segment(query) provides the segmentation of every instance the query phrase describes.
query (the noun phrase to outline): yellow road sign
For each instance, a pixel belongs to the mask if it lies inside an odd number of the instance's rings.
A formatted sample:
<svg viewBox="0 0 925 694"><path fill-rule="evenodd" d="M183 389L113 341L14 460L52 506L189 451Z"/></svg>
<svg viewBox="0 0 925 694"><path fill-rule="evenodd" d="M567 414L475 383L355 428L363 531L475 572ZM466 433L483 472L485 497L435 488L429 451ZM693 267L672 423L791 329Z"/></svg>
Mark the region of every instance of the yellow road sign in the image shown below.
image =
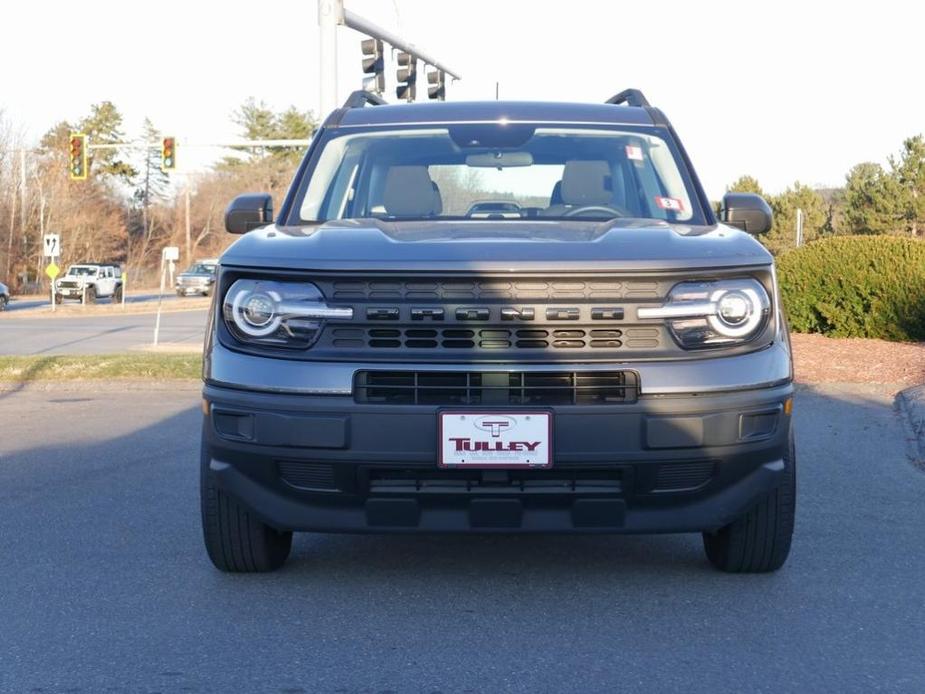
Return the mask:
<svg viewBox="0 0 925 694"><path fill-rule="evenodd" d="M53 280L60 274L60 268L56 264L52 262L46 268L45 272L48 277Z"/></svg>

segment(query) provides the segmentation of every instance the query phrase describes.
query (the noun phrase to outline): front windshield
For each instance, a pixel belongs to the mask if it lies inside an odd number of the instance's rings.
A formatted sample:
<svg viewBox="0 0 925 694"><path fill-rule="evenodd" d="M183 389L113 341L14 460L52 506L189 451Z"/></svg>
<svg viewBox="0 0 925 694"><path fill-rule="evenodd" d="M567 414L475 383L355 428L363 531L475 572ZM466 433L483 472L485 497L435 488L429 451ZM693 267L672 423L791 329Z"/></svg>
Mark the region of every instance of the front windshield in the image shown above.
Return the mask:
<svg viewBox="0 0 925 694"><path fill-rule="evenodd" d="M96 274L96 268L87 267L79 266L73 266L69 268L67 275L72 276L90 276Z"/></svg>
<svg viewBox="0 0 925 694"><path fill-rule="evenodd" d="M215 270L215 266L211 265L201 264L194 264L187 269L186 272L192 274L213 274Z"/></svg>
<svg viewBox="0 0 925 694"><path fill-rule="evenodd" d="M295 202L299 223L371 217L389 220L464 219L511 221L529 218L600 220L616 218L641 218L703 225L703 217L673 147L653 129L612 129L494 123L337 132L323 144L310 179Z"/></svg>

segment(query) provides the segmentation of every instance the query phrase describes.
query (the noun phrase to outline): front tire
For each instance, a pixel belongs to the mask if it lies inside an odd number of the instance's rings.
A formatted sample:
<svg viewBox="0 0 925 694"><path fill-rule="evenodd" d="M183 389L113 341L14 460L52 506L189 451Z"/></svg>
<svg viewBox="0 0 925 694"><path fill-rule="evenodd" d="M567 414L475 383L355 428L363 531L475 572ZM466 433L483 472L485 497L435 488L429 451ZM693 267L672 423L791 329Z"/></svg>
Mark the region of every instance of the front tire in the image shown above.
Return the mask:
<svg viewBox="0 0 925 694"><path fill-rule="evenodd" d="M794 442L791 434L787 452L784 457L785 470L783 483L760 501L747 513L714 533L703 533L703 542L707 557L716 568L729 573L762 573L775 571L783 566L789 554L795 518L796 496L796 462Z"/></svg>
<svg viewBox="0 0 925 694"><path fill-rule="evenodd" d="M292 532L281 532L259 521L251 511L225 492L215 483L213 474L209 469L209 458L204 449L201 458L201 511L204 540L208 555L215 567L223 571L237 573L273 571L281 567L288 557L291 549Z"/></svg>
<svg viewBox="0 0 925 694"><path fill-rule="evenodd" d="M0 312L4 311L6 308L8 301L7 297L5 296L0 296Z"/></svg>

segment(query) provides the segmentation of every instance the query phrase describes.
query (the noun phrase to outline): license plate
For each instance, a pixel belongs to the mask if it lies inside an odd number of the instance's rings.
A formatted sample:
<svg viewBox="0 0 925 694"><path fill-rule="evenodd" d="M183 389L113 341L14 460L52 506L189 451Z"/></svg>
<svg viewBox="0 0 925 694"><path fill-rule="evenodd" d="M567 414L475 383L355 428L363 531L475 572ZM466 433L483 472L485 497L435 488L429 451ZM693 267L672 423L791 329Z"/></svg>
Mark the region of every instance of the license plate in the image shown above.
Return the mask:
<svg viewBox="0 0 925 694"><path fill-rule="evenodd" d="M536 411L473 412L455 411L439 412L440 468L546 468L552 465L552 416L550 412Z"/></svg>

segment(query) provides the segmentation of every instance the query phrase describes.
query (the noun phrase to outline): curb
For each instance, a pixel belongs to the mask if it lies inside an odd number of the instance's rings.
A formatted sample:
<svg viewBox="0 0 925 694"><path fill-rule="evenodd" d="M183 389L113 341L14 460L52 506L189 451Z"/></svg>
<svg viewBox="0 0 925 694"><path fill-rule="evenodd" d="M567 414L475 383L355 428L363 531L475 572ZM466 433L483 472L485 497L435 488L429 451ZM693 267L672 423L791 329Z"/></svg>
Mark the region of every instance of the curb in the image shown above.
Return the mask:
<svg viewBox="0 0 925 694"><path fill-rule="evenodd" d="M908 440L910 455L915 465L920 469L925 470L925 384L908 388L898 393L896 397L896 404L898 409L903 416L906 427L909 434Z"/></svg>

